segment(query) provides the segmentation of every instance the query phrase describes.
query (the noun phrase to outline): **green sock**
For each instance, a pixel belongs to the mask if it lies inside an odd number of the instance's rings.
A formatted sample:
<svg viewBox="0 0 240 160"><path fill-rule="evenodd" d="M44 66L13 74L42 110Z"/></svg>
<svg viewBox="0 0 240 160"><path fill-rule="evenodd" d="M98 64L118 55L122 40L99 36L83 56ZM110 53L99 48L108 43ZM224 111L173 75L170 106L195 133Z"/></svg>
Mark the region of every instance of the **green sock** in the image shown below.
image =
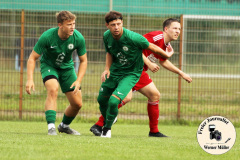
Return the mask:
<svg viewBox="0 0 240 160"><path fill-rule="evenodd" d="M56 111L52 110L47 110L45 113L46 119L48 124L51 123L55 123L56 119Z"/></svg>
<svg viewBox="0 0 240 160"><path fill-rule="evenodd" d="M75 117L69 117L64 114L62 122L67 125L68 125L73 121Z"/></svg>
<svg viewBox="0 0 240 160"><path fill-rule="evenodd" d="M101 113L104 118L105 120L106 118L106 114L108 107L107 103L106 103L109 99L109 97L105 97L100 95L101 96L98 96L97 100L99 104L99 108Z"/></svg>
<svg viewBox="0 0 240 160"><path fill-rule="evenodd" d="M119 100L113 96L111 96L108 102L108 107L106 115L106 118L105 122L106 122L104 126L106 128L111 128L112 125L115 118L117 117L118 113L118 105L120 102L120 100Z"/></svg>

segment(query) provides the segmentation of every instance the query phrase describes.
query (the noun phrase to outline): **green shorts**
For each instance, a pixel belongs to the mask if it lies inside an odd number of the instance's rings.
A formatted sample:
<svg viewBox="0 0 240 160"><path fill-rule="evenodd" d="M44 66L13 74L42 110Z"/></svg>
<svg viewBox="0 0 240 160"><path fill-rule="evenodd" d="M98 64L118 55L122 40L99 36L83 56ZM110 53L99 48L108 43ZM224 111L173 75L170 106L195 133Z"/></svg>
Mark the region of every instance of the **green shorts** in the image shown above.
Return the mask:
<svg viewBox="0 0 240 160"><path fill-rule="evenodd" d="M48 80L51 79L57 79L60 85L61 89L63 93L71 91L75 90L74 89L74 87L72 88L69 87L76 81L77 77L75 72L74 67L66 69L57 69L47 64L43 63L41 63L41 66L40 66L42 78L44 83Z"/></svg>
<svg viewBox="0 0 240 160"><path fill-rule="evenodd" d="M133 75L135 74L129 75L127 75L119 77L113 77L110 73L110 77L104 82L103 82L99 91L99 96L109 97L113 94L117 96L122 100L123 100L135 85L138 81L140 77L141 76Z"/></svg>

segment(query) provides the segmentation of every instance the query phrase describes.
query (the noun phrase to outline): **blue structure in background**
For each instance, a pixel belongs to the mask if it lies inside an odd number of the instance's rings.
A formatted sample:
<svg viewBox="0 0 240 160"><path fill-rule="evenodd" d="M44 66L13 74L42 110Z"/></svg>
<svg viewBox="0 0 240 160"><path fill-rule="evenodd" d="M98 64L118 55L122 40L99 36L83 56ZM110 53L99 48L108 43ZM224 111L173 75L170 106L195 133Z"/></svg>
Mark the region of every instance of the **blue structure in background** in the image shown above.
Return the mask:
<svg viewBox="0 0 240 160"><path fill-rule="evenodd" d="M219 15L236 16L240 16L240 0L120 0L112 0L113 4L112 9L123 13L136 14L151 14L151 16L157 16L166 14L171 15L189 14L192 15ZM110 5L110 0L71 0L67 1L63 0L51 0L53 1L45 0L1 0L0 5L0 9L21 9L39 11L47 10L50 11L56 11L65 10L83 12L88 13L105 13L109 11Z"/></svg>

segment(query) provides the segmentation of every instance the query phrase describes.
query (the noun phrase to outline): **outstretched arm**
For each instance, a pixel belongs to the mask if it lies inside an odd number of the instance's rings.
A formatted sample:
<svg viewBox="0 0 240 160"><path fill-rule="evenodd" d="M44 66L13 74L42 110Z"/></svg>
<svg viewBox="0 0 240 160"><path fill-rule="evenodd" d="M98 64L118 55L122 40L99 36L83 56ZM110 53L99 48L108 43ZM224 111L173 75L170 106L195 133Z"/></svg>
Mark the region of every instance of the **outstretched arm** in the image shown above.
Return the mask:
<svg viewBox="0 0 240 160"><path fill-rule="evenodd" d="M31 94L31 88L34 92L35 90L35 86L33 80L33 74L35 67L35 66L37 59L41 56L38 54L33 50L31 53L27 62L27 78L26 89L25 89L28 94Z"/></svg>
<svg viewBox="0 0 240 160"><path fill-rule="evenodd" d="M159 59L159 63L165 68L174 73L178 74L189 83L193 82L192 81L191 77L182 71L172 64L169 60L161 61Z"/></svg>
<svg viewBox="0 0 240 160"><path fill-rule="evenodd" d="M173 55L174 52L172 47L171 46L167 47L166 51L165 51L156 45L152 43L149 43L149 47L147 49L152 51L152 52L157 54L163 57L164 58L168 59L169 58Z"/></svg>

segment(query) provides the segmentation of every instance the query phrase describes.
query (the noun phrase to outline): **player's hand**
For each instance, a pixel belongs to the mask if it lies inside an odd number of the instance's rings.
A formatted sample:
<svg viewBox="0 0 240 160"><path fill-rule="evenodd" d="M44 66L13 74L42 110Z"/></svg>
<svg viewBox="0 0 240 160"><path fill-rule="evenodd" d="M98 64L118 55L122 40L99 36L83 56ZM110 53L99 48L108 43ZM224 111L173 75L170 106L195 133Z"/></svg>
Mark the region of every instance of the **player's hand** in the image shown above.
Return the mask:
<svg viewBox="0 0 240 160"><path fill-rule="evenodd" d="M110 71L108 70L106 70L102 73L101 78L101 82L105 82L105 80L109 78L110 74Z"/></svg>
<svg viewBox="0 0 240 160"><path fill-rule="evenodd" d="M35 86L33 80L28 80L26 84L26 88L25 89L27 93L31 95L31 88L34 92L35 90Z"/></svg>
<svg viewBox="0 0 240 160"><path fill-rule="evenodd" d="M77 81L73 82L73 84L69 87L71 88L75 87L74 91L72 92L75 94L77 94L80 88L80 83Z"/></svg>
<svg viewBox="0 0 240 160"><path fill-rule="evenodd" d="M170 57L173 55L174 51L171 45L168 45L167 49L166 47L166 52L169 56Z"/></svg>
<svg viewBox="0 0 240 160"><path fill-rule="evenodd" d="M160 68L156 63L154 63L150 62L148 66L148 67L150 70L151 71L154 73L158 71Z"/></svg>
<svg viewBox="0 0 240 160"><path fill-rule="evenodd" d="M193 82L192 81L192 78L188 75L185 73L183 72L179 75L181 75L183 79L184 79L189 83Z"/></svg>

